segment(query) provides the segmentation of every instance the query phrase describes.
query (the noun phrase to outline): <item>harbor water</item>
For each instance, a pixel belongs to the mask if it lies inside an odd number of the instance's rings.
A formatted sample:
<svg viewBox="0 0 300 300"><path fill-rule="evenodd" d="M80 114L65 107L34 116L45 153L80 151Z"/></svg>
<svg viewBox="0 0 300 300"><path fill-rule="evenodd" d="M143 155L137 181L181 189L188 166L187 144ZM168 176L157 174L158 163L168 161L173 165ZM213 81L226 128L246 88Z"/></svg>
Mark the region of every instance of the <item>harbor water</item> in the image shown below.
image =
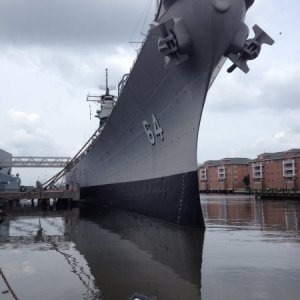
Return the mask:
<svg viewBox="0 0 300 300"><path fill-rule="evenodd" d="M201 195L201 203L207 227L205 231L199 230L184 229L133 213L111 210L96 211L85 207L75 208L60 206L53 203L49 206L32 206L30 201L24 201L15 207L1 206L0 227L0 299L18 299L22 300L49 299L89 299L128 300L135 292L147 296L151 299L198 299L208 300L229 299L233 300L262 299L299 299L300 291L300 201L256 200L252 197L244 196Z"/></svg>

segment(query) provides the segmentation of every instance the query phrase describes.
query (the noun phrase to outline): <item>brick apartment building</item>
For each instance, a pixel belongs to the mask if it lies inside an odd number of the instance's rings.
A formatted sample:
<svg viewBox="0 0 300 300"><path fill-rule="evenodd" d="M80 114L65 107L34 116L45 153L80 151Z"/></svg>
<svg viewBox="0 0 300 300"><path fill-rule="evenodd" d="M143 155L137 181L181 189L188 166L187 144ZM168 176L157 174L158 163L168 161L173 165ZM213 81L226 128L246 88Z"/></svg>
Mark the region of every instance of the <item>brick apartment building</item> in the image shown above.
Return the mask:
<svg viewBox="0 0 300 300"><path fill-rule="evenodd" d="M215 191L215 192L222 191L226 191L231 192L237 189L245 188L244 179L245 176L249 175L249 165L250 159L246 158L225 158L221 160L211 160L206 162L198 168L199 187L200 191L206 192Z"/></svg>
<svg viewBox="0 0 300 300"><path fill-rule="evenodd" d="M259 154L256 159L252 160L245 158L227 158L220 160L213 160L207 161L199 167L198 171L199 185L199 190L203 192L216 192L225 191L229 192L246 187L244 181L245 176L249 176L250 180L250 189L255 190L300 190L300 149L292 149L284 152L268 153Z"/></svg>
<svg viewBox="0 0 300 300"><path fill-rule="evenodd" d="M293 149L283 152L269 153L265 153L258 155L257 159L253 160L250 164L250 183L251 189L257 190L268 189L291 190L300 190L300 149Z"/></svg>

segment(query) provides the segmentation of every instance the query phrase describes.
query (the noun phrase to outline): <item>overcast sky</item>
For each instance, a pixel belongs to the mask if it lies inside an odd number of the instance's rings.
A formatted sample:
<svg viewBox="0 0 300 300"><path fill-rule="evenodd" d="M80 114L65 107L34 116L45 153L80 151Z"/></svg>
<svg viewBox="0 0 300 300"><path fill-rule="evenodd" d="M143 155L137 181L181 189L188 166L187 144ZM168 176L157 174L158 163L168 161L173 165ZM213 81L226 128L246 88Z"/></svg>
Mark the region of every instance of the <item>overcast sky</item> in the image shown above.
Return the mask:
<svg viewBox="0 0 300 300"><path fill-rule="evenodd" d="M0 103L1 107L0 130L0 148L17 155L52 155L71 156L75 154L96 128L98 124L97 119L90 120L89 104L85 100L87 92L97 92L97 87L105 82L104 69L109 67L111 84L117 85L122 75L128 72L136 55L135 46L129 43L142 40L142 33L146 33L154 12L155 0L25 0L0 0ZM299 64L300 22L300 1L264 0L257 0L248 13L246 22L251 28L255 23L262 27L275 41L274 47L264 46L260 58L249 63L250 73L246 75L238 70L231 74L226 73L227 64L215 82L208 95L199 133L198 162L236 156L253 158L260 153L286 150L292 148L300 148L300 68ZM31 170L21 169L13 171L21 173L24 184L35 183L35 178L43 181L56 171L52 170ZM92 115L96 108L92 106Z"/></svg>

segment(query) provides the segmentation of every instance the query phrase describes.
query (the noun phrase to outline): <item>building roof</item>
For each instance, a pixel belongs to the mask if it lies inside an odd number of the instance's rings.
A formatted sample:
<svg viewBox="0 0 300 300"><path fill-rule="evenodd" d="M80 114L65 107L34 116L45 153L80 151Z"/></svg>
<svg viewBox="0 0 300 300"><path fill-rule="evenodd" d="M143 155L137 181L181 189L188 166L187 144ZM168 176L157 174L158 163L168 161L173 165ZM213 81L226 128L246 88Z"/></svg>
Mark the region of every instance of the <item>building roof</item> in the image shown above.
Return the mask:
<svg viewBox="0 0 300 300"><path fill-rule="evenodd" d="M211 160L204 162L204 164L199 165L199 168L203 168L208 167L226 165L248 165L251 160L247 158L224 158L220 160Z"/></svg>
<svg viewBox="0 0 300 300"><path fill-rule="evenodd" d="M297 157L300 156L300 149L291 149L289 150L280 152L268 153L263 153L259 155L258 156L254 161L261 160L259 161L276 160L285 159L293 157Z"/></svg>
<svg viewBox="0 0 300 300"><path fill-rule="evenodd" d="M225 161L225 164L248 164L250 160L249 158L226 158L222 160Z"/></svg>
<svg viewBox="0 0 300 300"><path fill-rule="evenodd" d="M250 163L254 163L260 161L276 160L287 159L296 157L300 157L300 149L298 148L294 148L296 149L292 149L285 151L280 152L268 153L268 152L260 154L257 158L253 159L245 158L225 158L218 160L210 160L206 161L198 166L198 168L212 167L216 167L226 165L246 165Z"/></svg>

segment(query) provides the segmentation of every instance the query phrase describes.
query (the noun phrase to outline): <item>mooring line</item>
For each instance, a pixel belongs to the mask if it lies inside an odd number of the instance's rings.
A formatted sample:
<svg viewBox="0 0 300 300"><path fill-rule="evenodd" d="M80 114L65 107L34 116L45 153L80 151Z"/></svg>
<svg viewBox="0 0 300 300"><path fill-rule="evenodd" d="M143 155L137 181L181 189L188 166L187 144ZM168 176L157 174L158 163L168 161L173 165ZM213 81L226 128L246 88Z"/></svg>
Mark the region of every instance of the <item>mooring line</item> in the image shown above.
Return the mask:
<svg viewBox="0 0 300 300"><path fill-rule="evenodd" d="M0 269L0 274L2 277L7 287L15 300L18 300L19 299L14 292L7 280L1 268Z"/></svg>

